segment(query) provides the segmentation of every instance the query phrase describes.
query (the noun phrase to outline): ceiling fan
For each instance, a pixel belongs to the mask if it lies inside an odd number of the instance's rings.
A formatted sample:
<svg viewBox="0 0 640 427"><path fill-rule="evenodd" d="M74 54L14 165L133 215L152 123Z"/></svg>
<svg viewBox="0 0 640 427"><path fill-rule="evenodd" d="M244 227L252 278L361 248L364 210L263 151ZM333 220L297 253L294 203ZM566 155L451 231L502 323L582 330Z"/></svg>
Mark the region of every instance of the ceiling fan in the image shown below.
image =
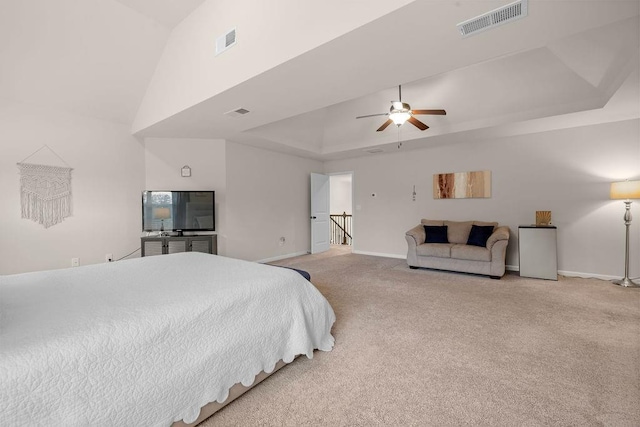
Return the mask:
<svg viewBox="0 0 640 427"><path fill-rule="evenodd" d="M401 85L399 85L399 101L391 101L392 106L389 113L384 113L360 116L356 117L356 119L378 116L389 116L388 120L377 129L378 132L382 131L388 127L391 123L395 123L398 127L408 121L422 131L428 129L429 127L414 117L414 115L446 115L446 111L441 109L437 110L411 110L410 105L402 102L401 93Z"/></svg>

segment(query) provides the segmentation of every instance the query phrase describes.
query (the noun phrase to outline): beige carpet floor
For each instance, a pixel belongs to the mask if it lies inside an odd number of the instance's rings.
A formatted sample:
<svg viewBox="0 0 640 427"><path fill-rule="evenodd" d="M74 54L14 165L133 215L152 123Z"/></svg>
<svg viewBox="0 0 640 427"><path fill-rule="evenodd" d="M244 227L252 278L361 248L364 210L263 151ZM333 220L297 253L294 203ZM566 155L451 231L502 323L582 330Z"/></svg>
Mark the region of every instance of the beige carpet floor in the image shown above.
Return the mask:
<svg viewBox="0 0 640 427"><path fill-rule="evenodd" d="M221 426L379 425L400 426L486 425L507 426L640 426L640 289L624 289L601 280L560 277L559 282L523 278L511 273L499 281L479 276L424 270L410 270L404 260L358 255L336 248L328 253L292 258L278 263L309 271L316 286L332 304L338 318L332 330L337 342L332 352L316 352L312 361L303 355L200 425L204 427Z"/></svg>

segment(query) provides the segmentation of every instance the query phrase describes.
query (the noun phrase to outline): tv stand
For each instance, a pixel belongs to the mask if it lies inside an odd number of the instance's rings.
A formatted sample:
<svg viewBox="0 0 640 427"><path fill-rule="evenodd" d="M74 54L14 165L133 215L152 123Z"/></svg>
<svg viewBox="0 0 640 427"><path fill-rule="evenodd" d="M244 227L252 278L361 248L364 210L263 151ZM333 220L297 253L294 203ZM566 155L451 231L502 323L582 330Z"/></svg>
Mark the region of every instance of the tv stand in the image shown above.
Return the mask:
<svg viewBox="0 0 640 427"><path fill-rule="evenodd" d="M190 236L178 235L180 236L155 236L141 237L141 257L147 256L168 254L184 252L200 252L212 254L217 254L217 235L212 235Z"/></svg>

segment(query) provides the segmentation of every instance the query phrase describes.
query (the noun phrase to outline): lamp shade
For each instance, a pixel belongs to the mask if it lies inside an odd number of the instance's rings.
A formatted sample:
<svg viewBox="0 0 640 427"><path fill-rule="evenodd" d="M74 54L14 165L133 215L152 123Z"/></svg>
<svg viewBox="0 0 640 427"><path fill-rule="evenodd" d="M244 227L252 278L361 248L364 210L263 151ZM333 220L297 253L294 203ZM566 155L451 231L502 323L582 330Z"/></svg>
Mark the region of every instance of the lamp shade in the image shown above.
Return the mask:
<svg viewBox="0 0 640 427"><path fill-rule="evenodd" d="M171 217L171 213L169 208L165 207L159 207L153 209L153 218L156 219L163 220L168 219Z"/></svg>
<svg viewBox="0 0 640 427"><path fill-rule="evenodd" d="M625 181L615 182L611 183L610 194L610 199L640 199L640 180L633 181Z"/></svg>

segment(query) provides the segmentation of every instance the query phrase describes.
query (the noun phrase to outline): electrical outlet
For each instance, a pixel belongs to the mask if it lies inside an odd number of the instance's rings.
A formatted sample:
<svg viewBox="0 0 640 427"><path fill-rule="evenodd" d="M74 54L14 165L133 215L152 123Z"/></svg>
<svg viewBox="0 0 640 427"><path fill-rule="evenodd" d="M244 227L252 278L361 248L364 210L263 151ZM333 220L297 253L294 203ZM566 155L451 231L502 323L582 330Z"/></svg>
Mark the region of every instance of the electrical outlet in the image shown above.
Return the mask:
<svg viewBox="0 0 640 427"><path fill-rule="evenodd" d="M78 267L80 265L79 260L79 258L72 258L71 262L71 266L74 267Z"/></svg>
<svg viewBox="0 0 640 427"><path fill-rule="evenodd" d="M113 260L113 255L111 254L106 254L105 258L106 262L112 262Z"/></svg>

